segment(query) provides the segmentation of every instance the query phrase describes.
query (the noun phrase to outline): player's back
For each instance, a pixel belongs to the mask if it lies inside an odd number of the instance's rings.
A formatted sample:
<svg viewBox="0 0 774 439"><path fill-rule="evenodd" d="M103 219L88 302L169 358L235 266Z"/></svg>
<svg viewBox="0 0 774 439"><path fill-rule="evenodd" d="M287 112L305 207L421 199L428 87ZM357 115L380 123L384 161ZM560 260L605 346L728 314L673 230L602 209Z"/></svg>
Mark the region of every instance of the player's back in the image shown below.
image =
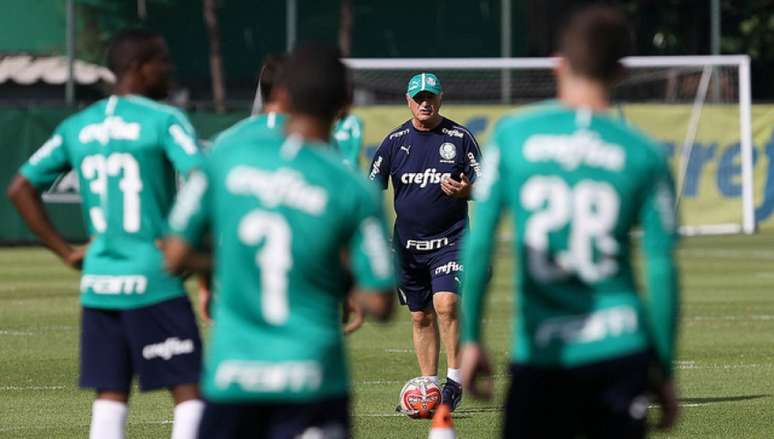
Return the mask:
<svg viewBox="0 0 774 439"><path fill-rule="evenodd" d="M367 211L376 205L376 194L367 187L368 183L341 164L339 155L325 144L303 146L299 137L285 137L275 131L257 129L246 123L215 147L207 163L207 171L214 235L218 237L216 252L217 305L213 315L217 325L213 336L210 369L205 379L205 393L211 399L301 399L341 393L348 387L340 325L340 307L348 287L344 250L353 237ZM384 261L383 271L390 276L389 253L384 245L371 248L384 253L378 260ZM255 381L255 377L266 376L274 372L273 382ZM383 233L382 224L374 222L375 234ZM278 390L287 388L289 393L277 395Z"/></svg>
<svg viewBox="0 0 774 439"><path fill-rule="evenodd" d="M512 209L516 236L515 247L518 263L518 287L521 299L520 314L517 321L516 359L538 363L571 365L597 360L613 354L647 348L648 343L642 303L637 293L630 257L630 235L633 229L647 214L647 195L655 189L663 194L657 200L666 213L674 210L670 178L663 152L645 137L623 123L606 115L554 105L549 105L500 120L493 141L498 145L500 182L503 186L504 202ZM670 234L674 226L668 214L664 214L664 235ZM661 236L649 236L657 241Z"/></svg>
<svg viewBox="0 0 774 439"><path fill-rule="evenodd" d="M181 281L164 273L162 257L155 241L165 234L167 214L174 200L176 181L176 170L184 173L200 163L201 158L190 124L182 113L172 108L138 96L112 96L94 104L61 123L51 140L34 155L21 171L31 179L43 181L71 167L78 175L83 213L91 239L84 264L81 286L83 305L110 308L130 308L151 304L183 293Z"/></svg>

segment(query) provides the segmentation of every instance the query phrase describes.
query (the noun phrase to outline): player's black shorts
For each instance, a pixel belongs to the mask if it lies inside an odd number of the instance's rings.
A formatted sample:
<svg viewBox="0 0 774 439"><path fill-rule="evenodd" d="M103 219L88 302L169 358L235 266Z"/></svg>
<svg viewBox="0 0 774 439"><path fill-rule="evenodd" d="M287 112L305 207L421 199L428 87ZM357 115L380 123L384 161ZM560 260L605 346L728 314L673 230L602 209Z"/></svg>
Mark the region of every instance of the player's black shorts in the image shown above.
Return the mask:
<svg viewBox="0 0 774 439"><path fill-rule="evenodd" d="M419 311L432 307L432 296L438 292L448 292L459 294L460 283L463 270L460 259L459 249L457 245L451 244L436 250L424 252L413 253L405 251L398 251L399 275L399 294L400 304L407 305L410 311Z"/></svg>
<svg viewBox="0 0 774 439"><path fill-rule="evenodd" d="M81 366L80 387L128 392L134 375L138 375L141 391L172 387L177 385L198 383L201 369L201 342L191 305L186 295L144 307L126 310L110 310L84 307L82 313L81 346Z"/></svg>
<svg viewBox="0 0 774 439"><path fill-rule="evenodd" d="M512 382L507 399L503 438L574 438L578 437L619 439L644 438L646 431L646 416L649 403L646 395L648 384L648 371L652 356L647 353L638 353L620 358L569 369L545 368L515 364L511 366Z"/></svg>
<svg viewBox="0 0 774 439"><path fill-rule="evenodd" d="M349 404L347 396L305 403L284 403L228 404L207 402L201 422L198 435L199 439L235 439L239 438L266 439L314 438L327 439L345 439L350 437Z"/></svg>

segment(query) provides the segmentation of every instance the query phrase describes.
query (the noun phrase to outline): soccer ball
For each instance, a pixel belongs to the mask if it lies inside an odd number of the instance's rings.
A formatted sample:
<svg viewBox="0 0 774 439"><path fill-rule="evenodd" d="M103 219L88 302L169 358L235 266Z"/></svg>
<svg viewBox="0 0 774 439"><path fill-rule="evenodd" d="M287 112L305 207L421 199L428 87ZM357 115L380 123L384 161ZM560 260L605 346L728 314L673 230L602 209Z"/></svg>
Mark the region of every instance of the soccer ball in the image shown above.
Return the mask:
<svg viewBox="0 0 774 439"><path fill-rule="evenodd" d="M429 379L424 377L417 377L408 381L403 387L400 393L400 404L397 410L412 418L431 418L435 409L441 404L441 391L438 385Z"/></svg>

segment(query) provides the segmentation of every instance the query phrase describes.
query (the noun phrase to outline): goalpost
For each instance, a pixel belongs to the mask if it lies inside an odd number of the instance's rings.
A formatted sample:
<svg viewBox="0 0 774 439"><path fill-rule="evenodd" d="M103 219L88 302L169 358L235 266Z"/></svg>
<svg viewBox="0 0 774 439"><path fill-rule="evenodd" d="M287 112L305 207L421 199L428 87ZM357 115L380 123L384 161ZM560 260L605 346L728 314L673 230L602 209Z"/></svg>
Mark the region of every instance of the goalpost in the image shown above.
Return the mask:
<svg viewBox="0 0 774 439"><path fill-rule="evenodd" d="M628 69L627 77L614 89L615 112L655 138L669 142L682 218L681 233L689 234L754 233L756 229L754 202L754 157L751 122L750 58L746 55L723 55L719 56L677 56L629 57L622 60ZM553 58L431 58L427 59L388 58L384 59L345 59L352 72L357 106L402 104L406 81L411 74L421 71L432 71L439 75L444 87L444 102L447 107L457 104L497 109L503 114L515 107L555 97L555 85L552 70L557 60ZM717 145L717 137L727 136L731 132L740 145ZM726 146L719 164L709 161L708 154Z"/></svg>

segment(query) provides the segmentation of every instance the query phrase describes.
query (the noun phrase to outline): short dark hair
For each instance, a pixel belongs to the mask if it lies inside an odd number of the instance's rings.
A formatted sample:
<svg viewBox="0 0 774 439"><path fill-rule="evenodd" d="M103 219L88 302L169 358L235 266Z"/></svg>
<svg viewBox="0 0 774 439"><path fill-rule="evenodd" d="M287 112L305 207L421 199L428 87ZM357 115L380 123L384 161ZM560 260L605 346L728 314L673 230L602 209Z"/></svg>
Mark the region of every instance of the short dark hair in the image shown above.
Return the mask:
<svg viewBox="0 0 774 439"><path fill-rule="evenodd" d="M290 110L296 112L320 118L327 121L332 121L341 109L346 105L349 91L347 69L341 61L339 51L335 47L317 43L309 43L297 47L288 58L285 67L285 82L290 99Z"/></svg>
<svg viewBox="0 0 774 439"><path fill-rule="evenodd" d="M270 100L272 91L274 87L282 82L284 66L287 56L283 54L269 54L264 59L258 78L258 85L262 102L267 102Z"/></svg>
<svg viewBox="0 0 774 439"><path fill-rule="evenodd" d="M108 48L107 55L107 63L108 67L116 76L120 77L134 64L143 64L158 54L159 46L153 43L163 38L158 32L139 28L131 28L119 32L112 39Z"/></svg>
<svg viewBox="0 0 774 439"><path fill-rule="evenodd" d="M607 84L614 82L620 75L623 69L620 59L631 54L633 47L633 32L626 18L617 8L597 5L584 8L574 14L560 36L559 41L560 54L569 61L570 66L575 73Z"/></svg>

